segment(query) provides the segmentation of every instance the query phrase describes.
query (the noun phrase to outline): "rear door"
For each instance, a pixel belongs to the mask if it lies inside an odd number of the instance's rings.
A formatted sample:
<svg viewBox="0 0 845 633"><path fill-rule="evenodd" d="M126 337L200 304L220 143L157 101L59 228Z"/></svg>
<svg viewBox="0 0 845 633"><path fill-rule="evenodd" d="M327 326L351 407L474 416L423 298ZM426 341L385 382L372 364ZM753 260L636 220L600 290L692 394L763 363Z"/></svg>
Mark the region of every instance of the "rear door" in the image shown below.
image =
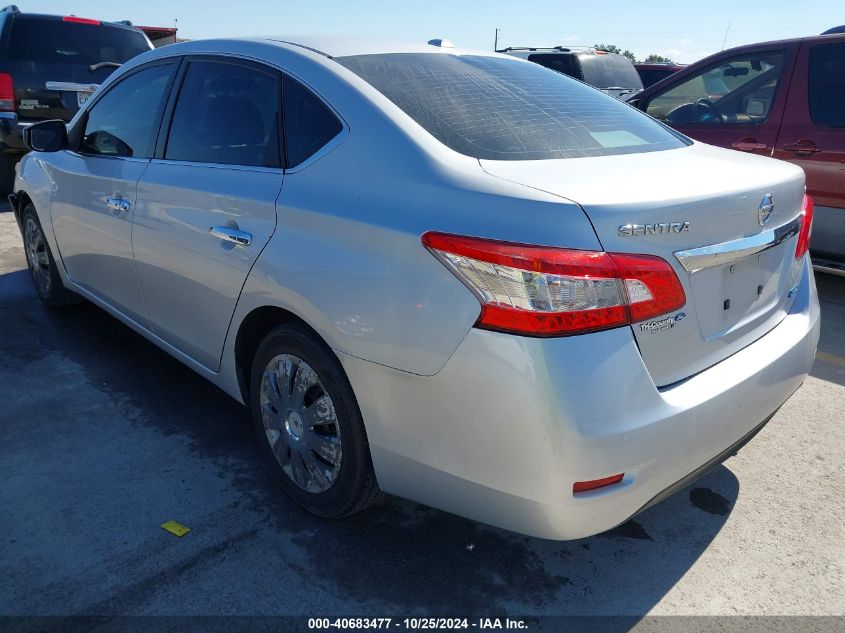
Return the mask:
<svg viewBox="0 0 845 633"><path fill-rule="evenodd" d="M685 74L653 96L648 97L639 104L647 113L695 139L714 145L770 156L774 148L783 114L788 82L793 68L797 50L796 46L741 53L724 58L690 74Z"/></svg>
<svg viewBox="0 0 845 633"><path fill-rule="evenodd" d="M151 44L143 33L133 28L70 16L63 18L13 13L4 36L5 47L2 53L2 71L10 74L14 81L16 109L21 120L70 119L93 92L118 66L135 56L151 49Z"/></svg>
<svg viewBox="0 0 845 633"><path fill-rule="evenodd" d="M57 153L50 162L53 181L51 208L53 226L62 260L71 280L140 323L146 323L144 306L132 257L131 234L137 183L153 154L159 123L176 68L176 62L162 62L143 67L118 80L94 103L79 124L85 126L78 149Z"/></svg>
<svg viewBox="0 0 845 633"><path fill-rule="evenodd" d="M790 90L784 119L774 156L795 163L804 169L807 180L807 188L817 207L811 244L814 255L845 260L845 37L833 42L806 41L802 44L797 67L807 71L795 73Z"/></svg>
<svg viewBox="0 0 845 633"><path fill-rule="evenodd" d="M181 73L181 87L170 108L169 134L139 182L132 238L135 260L153 332L200 364L212 370L217 370L227 329L238 298L249 271L276 227L276 201L283 183L281 128L281 73L259 64L218 56L187 59Z"/></svg>

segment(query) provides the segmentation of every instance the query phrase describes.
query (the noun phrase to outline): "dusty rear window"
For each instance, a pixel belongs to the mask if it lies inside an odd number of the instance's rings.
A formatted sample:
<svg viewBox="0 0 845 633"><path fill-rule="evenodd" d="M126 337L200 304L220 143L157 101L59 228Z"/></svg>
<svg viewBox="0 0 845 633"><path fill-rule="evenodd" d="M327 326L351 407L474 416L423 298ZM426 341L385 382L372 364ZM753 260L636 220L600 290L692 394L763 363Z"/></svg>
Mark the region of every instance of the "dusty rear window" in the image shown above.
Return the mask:
<svg viewBox="0 0 845 633"><path fill-rule="evenodd" d="M487 160L540 160L612 155L658 151L682 147L688 143L683 137L631 107L573 79L530 62L497 57L427 53L398 53L342 57L335 60L372 85L441 142L461 154Z"/></svg>

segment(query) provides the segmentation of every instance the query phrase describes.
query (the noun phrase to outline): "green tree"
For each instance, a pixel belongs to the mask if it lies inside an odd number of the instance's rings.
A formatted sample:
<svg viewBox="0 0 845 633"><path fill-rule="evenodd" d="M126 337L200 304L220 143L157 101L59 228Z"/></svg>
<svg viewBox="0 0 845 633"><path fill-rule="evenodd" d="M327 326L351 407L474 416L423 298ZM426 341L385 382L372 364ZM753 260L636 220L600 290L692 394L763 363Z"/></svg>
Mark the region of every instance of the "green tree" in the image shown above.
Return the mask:
<svg viewBox="0 0 845 633"><path fill-rule="evenodd" d="M663 62L668 63L674 63L670 58L666 57L656 54L650 54L645 60L646 63L659 63Z"/></svg>
<svg viewBox="0 0 845 633"><path fill-rule="evenodd" d="M636 61L635 54L628 50L623 50L618 47L614 45L599 44L595 44L593 48L604 51L614 53L620 54L629 59L632 63Z"/></svg>

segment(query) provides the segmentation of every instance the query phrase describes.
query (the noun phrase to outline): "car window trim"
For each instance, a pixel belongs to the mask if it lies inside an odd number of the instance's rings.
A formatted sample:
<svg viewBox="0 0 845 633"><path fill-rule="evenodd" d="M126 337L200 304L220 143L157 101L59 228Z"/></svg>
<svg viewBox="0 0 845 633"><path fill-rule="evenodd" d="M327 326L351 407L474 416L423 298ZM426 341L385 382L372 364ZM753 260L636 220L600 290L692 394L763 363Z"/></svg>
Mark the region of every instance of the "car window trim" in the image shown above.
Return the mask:
<svg viewBox="0 0 845 633"><path fill-rule="evenodd" d="M672 89L693 78L698 77L721 65L725 64L743 55L761 55L775 53L780 53L784 56L781 69L772 97L771 106L765 118L761 121L754 123L742 122L730 123L726 122L718 123L704 123L700 122L686 123L678 123L682 125L702 125L706 126L725 125L733 127L754 127L767 123L780 93L786 72L790 69L795 51L793 47L780 47L755 50L728 56L724 56L699 70L685 75L659 92L649 95L646 101L640 104L641 110L647 114L649 105L656 99ZM737 89L741 90L744 86Z"/></svg>
<svg viewBox="0 0 845 633"><path fill-rule="evenodd" d="M158 162L196 166L213 166L223 168L229 167L249 171L260 171L283 172L286 164L286 154L284 138L283 119L284 103L283 96L283 72L276 67L251 58L216 53L184 55L180 57L180 66L169 98L167 102L158 135L154 154L152 158ZM172 128L173 118L189 67L192 62L219 63L245 67L273 76L277 81L279 101L277 116L278 135L276 141L278 145L280 161L280 166L254 165L246 165L235 163L223 163L179 160L166 158L166 150Z"/></svg>
<svg viewBox="0 0 845 633"><path fill-rule="evenodd" d="M151 133L156 140L153 146L153 151L149 157L137 157L115 156L100 154L94 154L81 151L81 146L84 138L90 111L107 95L116 87L135 74L157 66L173 65L174 69L165 88L166 98L162 100L165 105L168 101L181 65L178 58L169 57L149 62L131 69L111 83L107 87L101 94L96 94L86 106L80 119L74 126L74 130L68 132L72 137L72 142L69 150L77 156L142 161L147 161L154 157L158 136L163 119L165 107L160 106L153 124Z"/></svg>

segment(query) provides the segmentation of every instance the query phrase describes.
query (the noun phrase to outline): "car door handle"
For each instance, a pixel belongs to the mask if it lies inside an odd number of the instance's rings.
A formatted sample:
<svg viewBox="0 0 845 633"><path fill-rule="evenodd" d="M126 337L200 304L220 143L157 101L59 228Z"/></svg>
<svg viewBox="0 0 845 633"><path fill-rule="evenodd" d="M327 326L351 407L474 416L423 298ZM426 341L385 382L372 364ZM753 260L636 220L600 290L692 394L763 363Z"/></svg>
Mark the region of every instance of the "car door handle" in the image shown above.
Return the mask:
<svg viewBox="0 0 845 633"><path fill-rule="evenodd" d="M222 240L245 246L250 245L253 236L249 233L228 227L210 227L209 232L212 236Z"/></svg>
<svg viewBox="0 0 845 633"><path fill-rule="evenodd" d="M743 151L765 150L769 146L765 143L759 142L754 139L745 138L738 141L731 143L731 147L738 150Z"/></svg>
<svg viewBox="0 0 845 633"><path fill-rule="evenodd" d="M784 150L793 152L800 155L810 155L818 152L822 150L822 148L815 144L812 140L803 139L796 142L783 145Z"/></svg>
<svg viewBox="0 0 845 633"><path fill-rule="evenodd" d="M131 205L130 201L124 199L111 197L106 197L105 200L108 207L121 213L129 211Z"/></svg>

